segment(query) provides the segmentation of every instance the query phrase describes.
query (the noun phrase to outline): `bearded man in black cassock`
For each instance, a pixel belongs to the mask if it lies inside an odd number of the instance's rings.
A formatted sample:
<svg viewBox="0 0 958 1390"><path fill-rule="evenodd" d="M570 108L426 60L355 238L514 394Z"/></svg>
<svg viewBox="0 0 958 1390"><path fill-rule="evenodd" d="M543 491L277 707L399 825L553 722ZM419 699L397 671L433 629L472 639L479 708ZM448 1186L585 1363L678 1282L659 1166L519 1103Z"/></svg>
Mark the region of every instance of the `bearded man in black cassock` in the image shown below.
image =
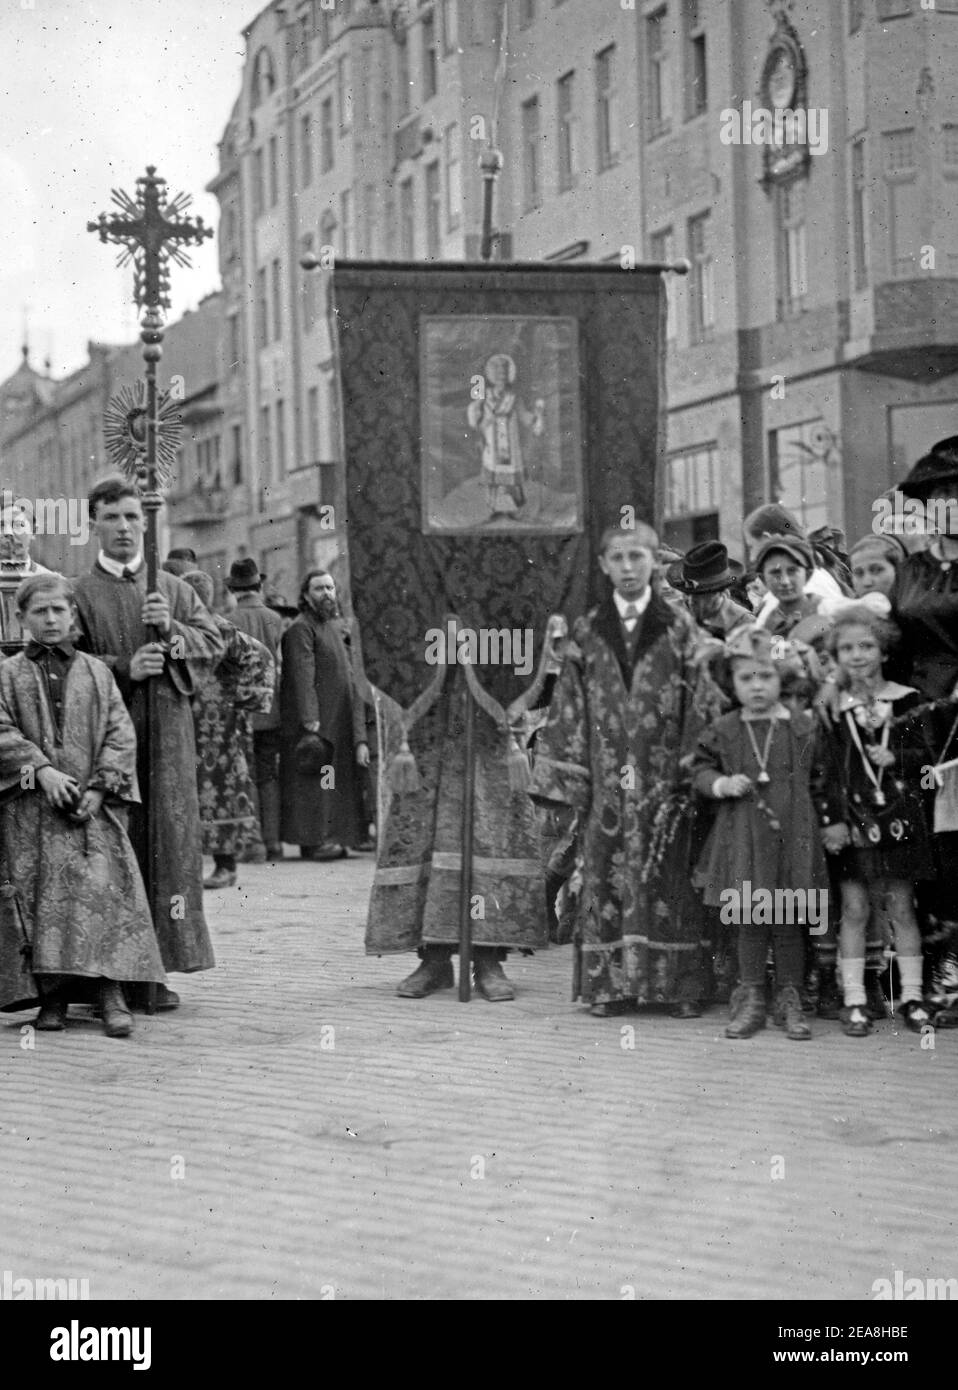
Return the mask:
<svg viewBox="0 0 958 1390"><path fill-rule="evenodd" d="M325 570L309 570L300 587L299 614L282 638L281 751L282 841L300 844L302 858L324 860L348 856L348 849L367 839L368 827L364 822L361 769L369 765L369 748L366 741L364 704L359 694L349 653L341 635L334 579ZM304 774L299 743L305 734L317 734L325 743L329 757L321 775Z"/></svg>
<svg viewBox="0 0 958 1390"><path fill-rule="evenodd" d="M160 570L155 593L146 593L146 567L142 552L144 517L137 489L121 477L96 484L89 496L90 523L101 550L91 573L75 581L75 596L82 647L110 667L132 718L137 736L137 773L144 805L131 810L129 832L145 881L150 882L145 808L153 804L157 817L156 879L150 905L165 971L188 973L212 968L215 962L203 910L202 857L193 720L190 699L225 649L217 625L188 584ZM157 679L155 793L151 799L149 777L148 680ZM175 1008L179 1001L174 993L160 986L157 1008ZM133 1007L145 1005L144 987L126 987ZM158 629L160 641L149 641L148 627Z"/></svg>

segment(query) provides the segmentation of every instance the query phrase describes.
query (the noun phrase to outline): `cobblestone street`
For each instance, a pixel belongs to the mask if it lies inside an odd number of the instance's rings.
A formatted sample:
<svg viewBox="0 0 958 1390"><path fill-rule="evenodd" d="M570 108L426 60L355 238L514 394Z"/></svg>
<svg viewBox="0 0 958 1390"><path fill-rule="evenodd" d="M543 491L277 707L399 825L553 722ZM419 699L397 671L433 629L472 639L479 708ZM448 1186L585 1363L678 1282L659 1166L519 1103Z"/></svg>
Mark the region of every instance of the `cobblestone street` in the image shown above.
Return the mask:
<svg viewBox="0 0 958 1390"><path fill-rule="evenodd" d="M88 1278L92 1298L580 1299L675 1298L864 1299L877 1278L956 1276L956 1232L948 1194L956 1181L954 1102L958 1036L941 1034L933 1051L889 1021L863 1042L845 1039L837 1024L818 1022L813 1044L798 1048L773 1029L742 1045L725 1041L720 1009L690 1024L654 1014L598 1020L568 1001L571 947L508 963L519 996L512 1004L460 1003L454 990L420 1002L397 999L393 988L413 958L365 959L361 948L371 860L244 867L239 888L206 896L220 966L205 975L173 978L184 1000L178 1013L140 1019L132 1040L110 1040L76 1007L65 1034L23 1034L26 1015L4 1016L2 1038L3 1266L17 1276Z"/></svg>

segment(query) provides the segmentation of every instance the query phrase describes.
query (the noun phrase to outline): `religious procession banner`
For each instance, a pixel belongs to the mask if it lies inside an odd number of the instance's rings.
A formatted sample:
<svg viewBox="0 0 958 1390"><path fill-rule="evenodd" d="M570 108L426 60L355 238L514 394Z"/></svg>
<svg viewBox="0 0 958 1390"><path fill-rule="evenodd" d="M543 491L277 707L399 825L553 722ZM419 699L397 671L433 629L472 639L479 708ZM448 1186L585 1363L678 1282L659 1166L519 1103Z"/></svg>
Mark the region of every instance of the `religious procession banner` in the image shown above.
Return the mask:
<svg viewBox="0 0 958 1390"><path fill-rule="evenodd" d="M657 460L660 456L664 299L660 273L611 267L544 267L537 265L343 263L335 267L330 305L340 367L347 545L351 599L377 712L380 778L378 855L365 947L374 954L456 943L463 858L464 726L467 697L475 701L475 826L471 847L472 940L479 947L538 949L548 944L541 847L531 800L518 700L543 679L542 653L550 614L576 618L599 598L598 541L604 527L630 515L652 521Z"/></svg>
<svg viewBox="0 0 958 1390"><path fill-rule="evenodd" d="M372 683L408 706L430 680L426 635L454 613L470 631L534 632L538 655L550 612L579 616L598 598L597 542L602 530L631 505L638 518L653 521L655 475L661 445L664 297L660 273L606 266L551 267L481 263L423 265L343 262L334 270L332 308L341 376L347 538L352 602L361 628L366 671ZM481 661L476 666L501 700L515 698L529 678L523 662Z"/></svg>

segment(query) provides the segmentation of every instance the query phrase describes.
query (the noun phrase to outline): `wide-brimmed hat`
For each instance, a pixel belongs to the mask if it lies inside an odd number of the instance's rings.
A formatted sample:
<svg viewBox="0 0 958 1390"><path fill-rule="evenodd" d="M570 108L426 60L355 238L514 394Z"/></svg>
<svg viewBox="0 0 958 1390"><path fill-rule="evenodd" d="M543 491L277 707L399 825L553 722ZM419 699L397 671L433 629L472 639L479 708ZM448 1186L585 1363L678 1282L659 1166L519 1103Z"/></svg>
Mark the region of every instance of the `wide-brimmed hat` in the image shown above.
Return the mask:
<svg viewBox="0 0 958 1390"><path fill-rule="evenodd" d="M688 594L715 592L729 587L736 577L730 565L726 546L719 541L705 541L691 548L683 559L670 566L667 572L668 584L681 592Z"/></svg>
<svg viewBox="0 0 958 1390"><path fill-rule="evenodd" d="M773 552L784 552L809 573L815 568L813 549L808 542L796 536L774 535L764 540L759 548L754 561L754 570L760 575L767 556Z"/></svg>
<svg viewBox="0 0 958 1390"><path fill-rule="evenodd" d="M958 434L937 442L928 453L918 460L908 475L898 486L898 490L906 496L922 498L940 483L954 484L958 497Z"/></svg>
<svg viewBox="0 0 958 1390"><path fill-rule="evenodd" d="M258 565L251 556L232 562L225 586L231 590L242 590L256 588L261 584L261 577Z"/></svg>

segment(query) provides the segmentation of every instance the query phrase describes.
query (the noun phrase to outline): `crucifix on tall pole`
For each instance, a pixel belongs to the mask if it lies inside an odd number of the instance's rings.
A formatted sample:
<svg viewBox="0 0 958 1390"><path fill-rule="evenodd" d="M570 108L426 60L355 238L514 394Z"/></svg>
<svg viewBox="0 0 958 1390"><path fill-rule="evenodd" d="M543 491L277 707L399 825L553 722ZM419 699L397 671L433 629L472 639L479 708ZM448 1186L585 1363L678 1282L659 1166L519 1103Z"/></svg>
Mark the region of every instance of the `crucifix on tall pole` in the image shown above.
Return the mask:
<svg viewBox="0 0 958 1390"><path fill-rule="evenodd" d="M136 198L116 188L110 192L119 213L101 213L98 219L87 223L87 230L98 233L101 240L123 246L117 265L134 264L134 300L141 313L141 335L146 379L124 388L109 401L105 427L107 449L114 461L139 488L146 520L145 535L146 593L156 593L158 568L157 515L162 503L161 489L171 484L179 430L175 403L157 389L157 365L162 355L165 310L169 309L169 262L190 266L184 247L200 244L214 232L199 218L192 222L183 215L193 199L182 193L172 200L167 199L166 182L151 164L136 182ZM147 678L148 755L148 798L147 805L148 861L147 890L155 918L156 838L157 685L156 677ZM152 627L148 638L155 642L161 635Z"/></svg>

